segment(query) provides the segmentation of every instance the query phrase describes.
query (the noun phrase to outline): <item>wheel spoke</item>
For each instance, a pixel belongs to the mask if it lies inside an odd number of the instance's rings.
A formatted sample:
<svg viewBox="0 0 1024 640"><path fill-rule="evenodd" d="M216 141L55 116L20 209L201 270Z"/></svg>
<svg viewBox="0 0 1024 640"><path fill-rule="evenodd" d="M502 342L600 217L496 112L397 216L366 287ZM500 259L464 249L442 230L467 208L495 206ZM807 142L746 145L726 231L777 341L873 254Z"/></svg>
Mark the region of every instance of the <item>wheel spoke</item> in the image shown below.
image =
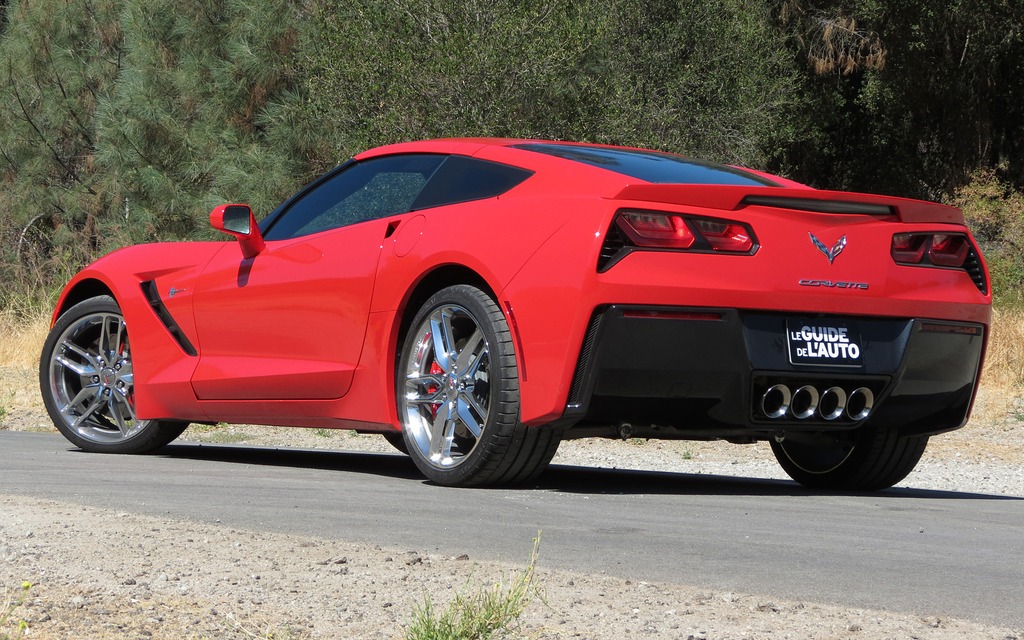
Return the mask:
<svg viewBox="0 0 1024 640"><path fill-rule="evenodd" d="M434 345L434 356L437 363L444 372L450 371L452 364L451 357L454 352L455 339L451 322L452 312L450 308L445 307L434 312L430 317L431 334Z"/></svg>
<svg viewBox="0 0 1024 640"><path fill-rule="evenodd" d="M61 346L79 355L83 359L89 363L95 368L99 368L99 363L96 355L88 352L69 340L66 340L61 343Z"/></svg>
<svg viewBox="0 0 1024 640"><path fill-rule="evenodd" d="M127 436L130 428L128 424L125 421L118 406L118 402L116 398L116 394L111 393L107 401L108 412L113 419L116 425L123 436Z"/></svg>
<svg viewBox="0 0 1024 640"><path fill-rule="evenodd" d="M102 395L102 391L98 390L96 394L94 394L86 409L74 422L72 426L77 429L86 420L105 404Z"/></svg>
<svg viewBox="0 0 1024 640"><path fill-rule="evenodd" d="M76 374L83 377L96 375L97 370L92 363L79 363L72 361L62 355L58 355L54 358L54 362L70 370Z"/></svg>
<svg viewBox="0 0 1024 640"><path fill-rule="evenodd" d="M434 392L428 392L421 395L411 391L406 397L406 401L412 404L422 404L433 405L443 403L442 392L443 391L439 390Z"/></svg>
<svg viewBox="0 0 1024 640"><path fill-rule="evenodd" d="M119 318L118 321L117 333L115 338L114 349L114 354L115 358L120 359L124 354L127 347L127 343L125 339L125 330L126 326L124 320Z"/></svg>
<svg viewBox="0 0 1024 640"><path fill-rule="evenodd" d="M471 409L478 418L479 422L485 423L488 413L488 409L481 405L480 402L476 397L471 389L467 389L467 390L459 394L460 401L465 403L469 409Z"/></svg>
<svg viewBox="0 0 1024 640"><path fill-rule="evenodd" d="M429 451L431 460L442 463L451 456L452 441L454 436L455 417L451 413L451 403L444 403L438 409L437 414L434 418Z"/></svg>
<svg viewBox="0 0 1024 640"><path fill-rule="evenodd" d="M457 405L457 413L460 420L472 434L475 438L479 438L482 433L481 421L478 417L479 415L482 420L486 414L480 411L478 405L474 402L470 403L471 396L465 395L460 395Z"/></svg>
<svg viewBox="0 0 1024 640"><path fill-rule="evenodd" d="M81 389L71 401L69 401L63 411L67 415L69 415L71 410L84 402L91 397L97 397L101 392L99 385L87 385Z"/></svg>
<svg viewBox="0 0 1024 640"><path fill-rule="evenodd" d="M482 333L478 327L463 346L457 357L456 364L457 369L460 375L475 375L475 369L479 368L480 363L487 352L487 344Z"/></svg>
<svg viewBox="0 0 1024 640"><path fill-rule="evenodd" d="M107 316L101 316L100 325L101 330L97 348L101 362L106 362L110 342L109 327L110 318Z"/></svg>
<svg viewBox="0 0 1024 640"><path fill-rule="evenodd" d="M407 379L407 389L409 389L405 397L407 402L415 404L440 404L443 390L443 383L439 375L429 374L420 375L412 374ZM429 391L432 387L435 391Z"/></svg>
<svg viewBox="0 0 1024 640"><path fill-rule="evenodd" d="M128 416L132 421L136 421L136 417L131 397L128 395L130 392L130 387L126 387L122 388L114 388L111 396L116 399L119 405L127 412Z"/></svg>

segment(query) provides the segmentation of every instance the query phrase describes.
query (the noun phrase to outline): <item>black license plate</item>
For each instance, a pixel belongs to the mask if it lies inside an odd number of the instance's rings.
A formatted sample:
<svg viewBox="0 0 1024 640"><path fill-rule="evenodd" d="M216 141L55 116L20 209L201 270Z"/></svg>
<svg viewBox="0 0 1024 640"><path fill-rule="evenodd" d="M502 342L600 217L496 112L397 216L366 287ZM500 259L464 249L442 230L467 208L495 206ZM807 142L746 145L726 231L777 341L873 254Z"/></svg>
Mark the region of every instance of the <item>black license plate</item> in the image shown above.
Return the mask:
<svg viewBox="0 0 1024 640"><path fill-rule="evenodd" d="M787 322L787 339L790 363L796 365L839 366L861 366L863 362L862 346L859 328L855 322L831 319L809 319L789 318Z"/></svg>

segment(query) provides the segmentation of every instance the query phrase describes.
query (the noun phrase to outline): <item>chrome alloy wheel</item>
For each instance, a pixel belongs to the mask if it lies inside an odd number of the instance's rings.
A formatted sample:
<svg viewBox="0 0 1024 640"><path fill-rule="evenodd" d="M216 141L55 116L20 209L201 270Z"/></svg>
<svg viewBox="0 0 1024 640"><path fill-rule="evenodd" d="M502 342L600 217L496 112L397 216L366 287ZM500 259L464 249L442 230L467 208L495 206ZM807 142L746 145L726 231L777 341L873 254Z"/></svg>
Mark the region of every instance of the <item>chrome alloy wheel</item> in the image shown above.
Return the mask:
<svg viewBox="0 0 1024 640"><path fill-rule="evenodd" d="M404 377L404 392L398 401L404 428L424 460L437 469L452 469L465 461L478 444L487 424L491 406L489 375L490 359L490 346L476 319L466 308L453 304L445 304L436 308L414 329L415 340L402 365Z"/></svg>
<svg viewBox="0 0 1024 640"><path fill-rule="evenodd" d="M98 444L115 444L129 440L144 430L150 422L137 420L134 405L134 377L126 324L122 316L116 313L96 312L81 317L68 326L59 337L52 352L49 364L49 383L53 401L65 426L83 439Z"/></svg>

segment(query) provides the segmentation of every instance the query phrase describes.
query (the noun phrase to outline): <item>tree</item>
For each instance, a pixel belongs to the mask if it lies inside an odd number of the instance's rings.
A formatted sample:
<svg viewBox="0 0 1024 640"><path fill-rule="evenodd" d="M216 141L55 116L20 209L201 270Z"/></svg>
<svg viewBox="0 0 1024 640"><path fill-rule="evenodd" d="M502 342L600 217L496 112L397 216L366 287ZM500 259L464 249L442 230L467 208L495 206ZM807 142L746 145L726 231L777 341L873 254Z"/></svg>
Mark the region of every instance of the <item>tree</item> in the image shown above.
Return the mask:
<svg viewBox="0 0 1024 640"><path fill-rule="evenodd" d="M79 264L103 244L100 220L112 204L99 179L96 162L97 143L93 123L95 112L117 75L122 57L121 33L116 19L117 3L109 1L51 3L35 0L23 0L6 7L6 26L0 46L0 168L3 184L0 204L8 214L3 230L2 277L9 281L46 280L45 274L67 271L68 267Z"/></svg>
<svg viewBox="0 0 1024 640"><path fill-rule="evenodd" d="M939 3L917 0L899 3L865 0L846 2L784 0L778 14L806 76L806 83L816 105L809 115L818 126L818 134L790 148L788 162L801 167L804 180L839 187L937 199L949 197L978 168L993 168L1018 188L1024 185L1024 87L1018 70L1024 65L1024 5L1015 0L956 1ZM821 64L830 57L853 51L838 65ZM822 23L836 26L830 30L821 29Z"/></svg>
<svg viewBox="0 0 1024 640"><path fill-rule="evenodd" d="M206 232L206 214L218 203L241 201L250 203L256 212L268 212L299 184L306 173L303 144L308 131L296 116L300 100L291 59L299 37L298 11L289 0L266 0L254 8L251 2L203 0L128 1L121 16L127 55L114 92L98 113L98 135L102 143L99 156L109 191L117 195L118 209L124 211L116 235L136 241L150 239L182 239Z"/></svg>
<svg viewBox="0 0 1024 640"><path fill-rule="evenodd" d="M577 1L447 0L319 0L313 11L313 24L304 53L304 75L310 98L309 117L331 142L332 163L370 145L417 138L484 135L585 140L657 147L723 160L762 165L775 155L794 130L788 119L799 100L794 68L761 2L743 0Z"/></svg>

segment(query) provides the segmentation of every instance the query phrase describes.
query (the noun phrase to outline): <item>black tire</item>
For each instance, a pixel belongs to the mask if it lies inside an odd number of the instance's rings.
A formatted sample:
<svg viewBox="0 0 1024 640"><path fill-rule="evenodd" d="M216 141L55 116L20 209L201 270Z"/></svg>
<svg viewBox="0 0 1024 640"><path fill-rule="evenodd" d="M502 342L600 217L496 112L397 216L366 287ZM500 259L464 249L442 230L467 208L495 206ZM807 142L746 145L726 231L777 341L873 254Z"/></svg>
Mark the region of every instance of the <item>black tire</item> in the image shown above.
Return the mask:
<svg viewBox="0 0 1024 640"><path fill-rule="evenodd" d="M111 296L98 296L76 304L59 317L45 341L40 360L40 388L46 409L57 429L72 443L86 451L108 453L147 453L160 448L177 438L188 426L187 422L136 419L134 409L134 379L130 346L127 330L121 310Z"/></svg>
<svg viewBox="0 0 1024 640"><path fill-rule="evenodd" d="M381 434L388 443L397 450L402 453L408 455L408 450L405 443L403 435L401 432L385 432Z"/></svg>
<svg viewBox="0 0 1024 640"><path fill-rule="evenodd" d="M561 438L561 431L545 427L527 427L519 421L519 383L515 352L506 320L495 302L485 293L469 285L455 285L439 291L423 304L411 323L400 357L396 375L398 409L407 450L420 471L430 480L446 486L506 485L527 482L539 476L553 457Z"/></svg>
<svg viewBox="0 0 1024 640"><path fill-rule="evenodd" d="M771 446L776 458L781 466L791 478L803 485L813 489L848 491L873 491L888 488L903 480L914 468L924 453L928 440L927 436L901 436L893 429L862 428L852 432L829 434L793 435L780 442L773 440Z"/></svg>

